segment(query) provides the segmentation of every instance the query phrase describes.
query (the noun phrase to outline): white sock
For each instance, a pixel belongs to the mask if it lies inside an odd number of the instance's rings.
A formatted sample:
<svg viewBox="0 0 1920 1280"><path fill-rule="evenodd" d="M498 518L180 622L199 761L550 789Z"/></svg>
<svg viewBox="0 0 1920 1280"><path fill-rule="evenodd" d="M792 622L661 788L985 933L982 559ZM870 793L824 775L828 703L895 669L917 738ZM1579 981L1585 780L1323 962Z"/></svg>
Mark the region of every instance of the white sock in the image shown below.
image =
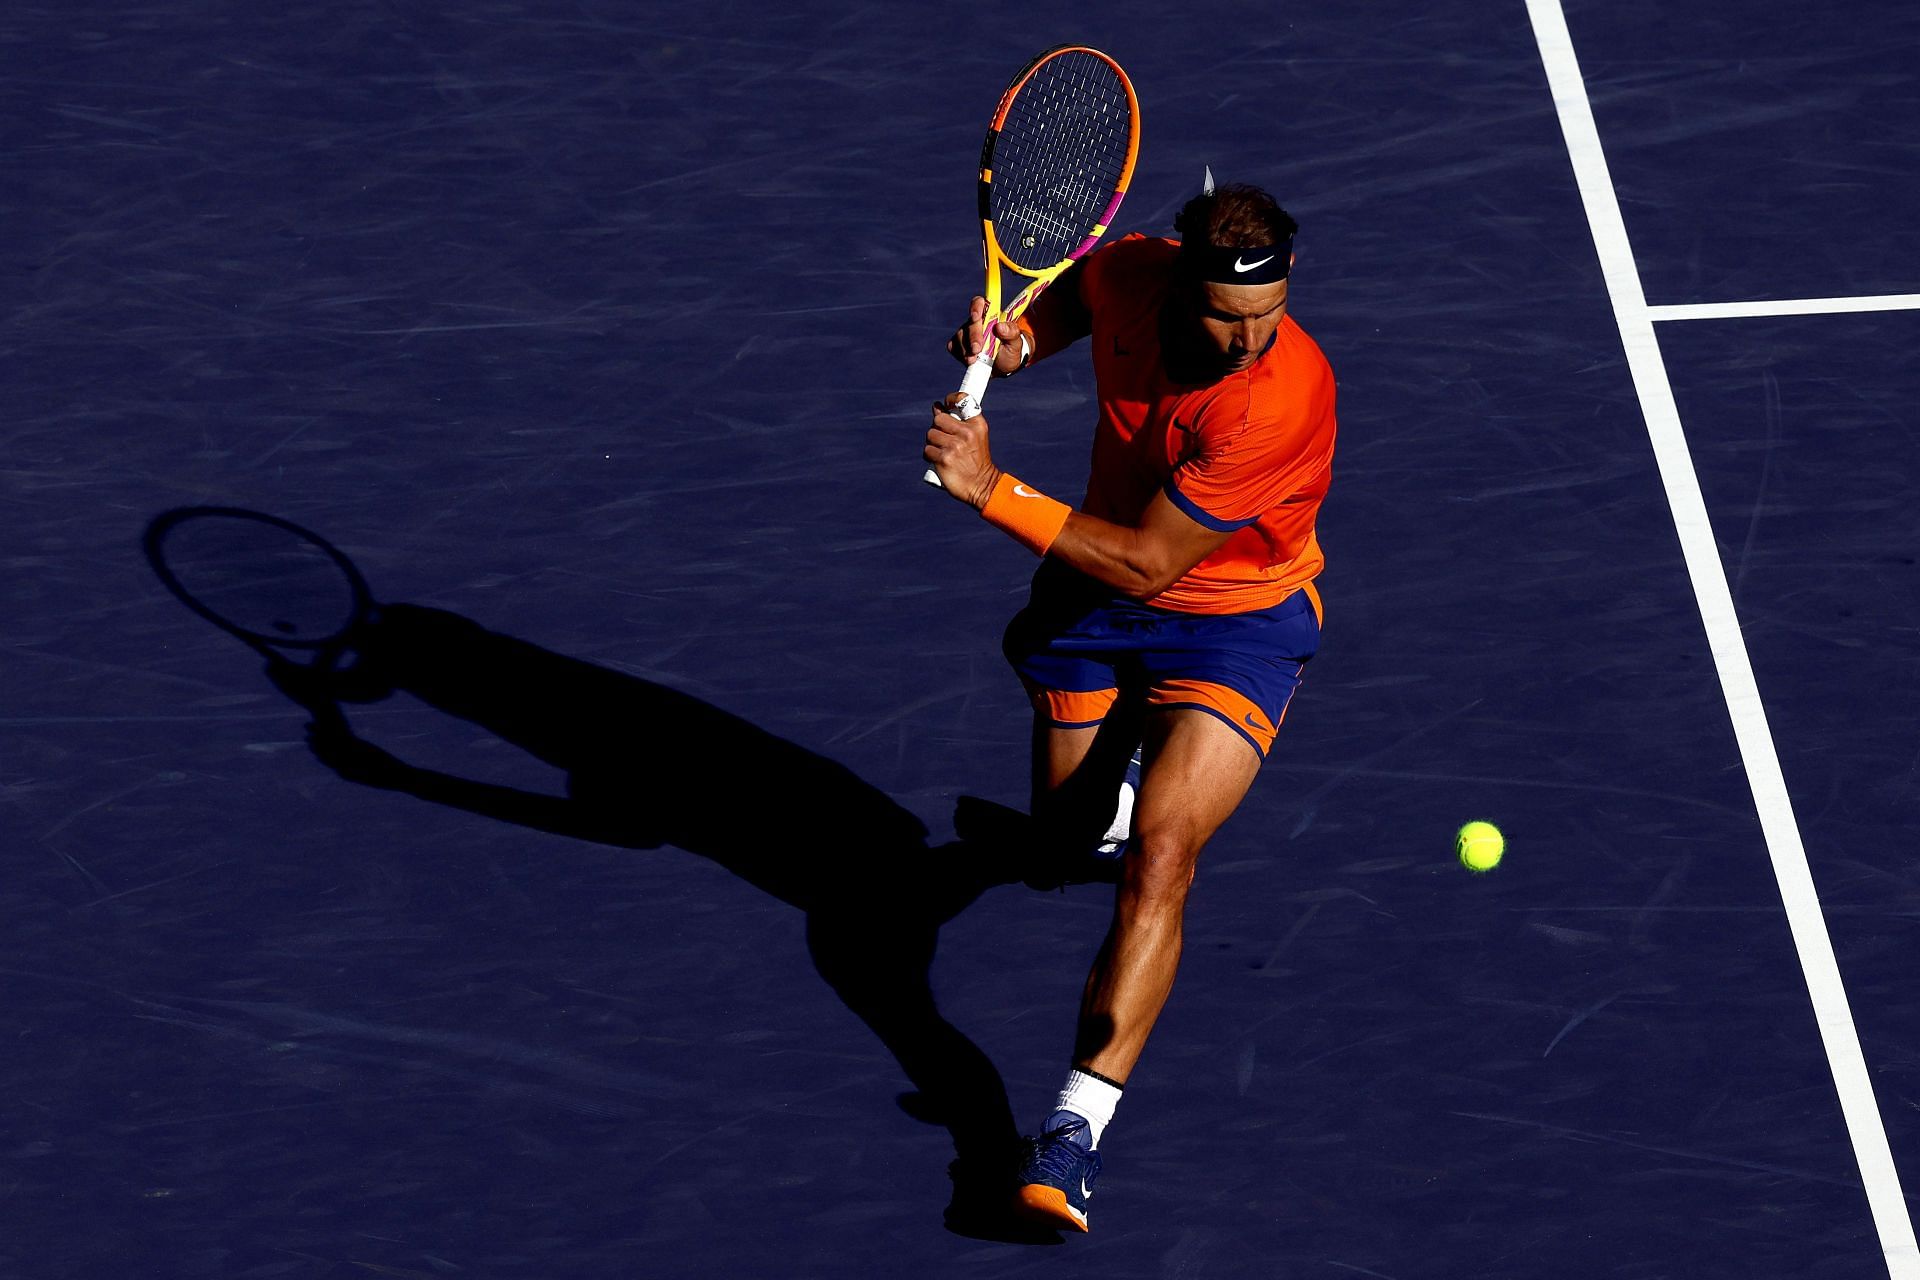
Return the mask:
<svg viewBox="0 0 1920 1280"><path fill-rule="evenodd" d="M1076 1068L1070 1071L1065 1085L1058 1097L1053 1111L1069 1111L1085 1119L1088 1123L1093 1145L1097 1148L1106 1127L1110 1123L1122 1093L1121 1087Z"/></svg>

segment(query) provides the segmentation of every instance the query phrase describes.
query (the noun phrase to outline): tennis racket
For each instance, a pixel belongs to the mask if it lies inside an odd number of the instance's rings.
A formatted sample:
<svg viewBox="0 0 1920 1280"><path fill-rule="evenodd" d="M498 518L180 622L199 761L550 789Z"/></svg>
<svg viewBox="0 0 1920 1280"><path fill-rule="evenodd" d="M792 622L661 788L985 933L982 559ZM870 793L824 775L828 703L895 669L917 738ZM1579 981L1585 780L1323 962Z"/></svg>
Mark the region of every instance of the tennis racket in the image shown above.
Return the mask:
<svg viewBox="0 0 1920 1280"><path fill-rule="evenodd" d="M279 517L237 508L204 506L168 510L149 523L143 542L148 559L168 590L192 611L276 663L294 661L287 651L306 654L308 665L319 671L333 667L351 646L355 629L372 618L376 607L363 576L344 554L315 534Z"/></svg>
<svg viewBox="0 0 1920 1280"><path fill-rule="evenodd" d="M1085 46L1063 45L1041 53L1023 68L1001 96L982 146L977 190L985 272L986 332L984 347L963 376L955 415L963 420L978 416L999 344L993 329L996 320L1016 320L1050 283L1093 248L1110 224L1129 186L1138 154L1140 122L1136 95L1124 70L1107 54ZM1003 306L1003 271L1030 280L1010 305ZM935 487L941 483L931 467L922 477Z"/></svg>

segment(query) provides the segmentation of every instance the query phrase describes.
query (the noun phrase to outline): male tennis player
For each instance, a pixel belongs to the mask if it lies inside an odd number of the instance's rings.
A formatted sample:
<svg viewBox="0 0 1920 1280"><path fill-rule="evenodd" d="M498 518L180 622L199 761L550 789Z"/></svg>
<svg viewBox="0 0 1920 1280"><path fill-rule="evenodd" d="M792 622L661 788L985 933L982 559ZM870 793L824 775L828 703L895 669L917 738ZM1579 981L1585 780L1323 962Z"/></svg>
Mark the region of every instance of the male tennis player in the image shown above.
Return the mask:
<svg viewBox="0 0 1920 1280"><path fill-rule="evenodd" d="M1265 757L1319 637L1317 510L1328 487L1335 434L1333 374L1318 347L1286 313L1295 221L1259 188L1228 185L1190 200L1176 220L1180 241L1130 235L1075 264L1014 324L998 321L995 372L1005 377L1088 337L1099 399L1089 486L1078 510L1036 491L992 461L986 417L962 421L936 405L924 455L948 492L1043 557L1028 605L1009 624L1004 648L1035 706L1033 816L1053 849L1085 852L1101 841L1135 745L1144 742L1144 767L1119 874L1114 915L1083 992L1072 1071L1022 1163L1018 1204L1026 1216L1085 1231L1087 1195L1101 1162L1096 1149L1172 985L1181 950L1183 909L1201 848L1241 801ZM982 298L949 348L966 363L985 345Z"/></svg>

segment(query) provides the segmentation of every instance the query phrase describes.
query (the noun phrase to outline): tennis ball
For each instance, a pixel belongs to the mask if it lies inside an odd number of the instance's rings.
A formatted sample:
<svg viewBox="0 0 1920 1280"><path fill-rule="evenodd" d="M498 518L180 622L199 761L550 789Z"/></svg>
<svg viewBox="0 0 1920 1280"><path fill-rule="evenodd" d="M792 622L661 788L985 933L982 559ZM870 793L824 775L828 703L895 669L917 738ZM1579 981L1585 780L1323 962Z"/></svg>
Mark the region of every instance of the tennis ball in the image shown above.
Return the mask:
<svg viewBox="0 0 1920 1280"><path fill-rule="evenodd" d="M1473 821L1464 825L1458 832L1456 846L1461 864L1469 870L1478 873L1490 871L1500 863L1504 852L1505 842L1502 833L1491 822Z"/></svg>

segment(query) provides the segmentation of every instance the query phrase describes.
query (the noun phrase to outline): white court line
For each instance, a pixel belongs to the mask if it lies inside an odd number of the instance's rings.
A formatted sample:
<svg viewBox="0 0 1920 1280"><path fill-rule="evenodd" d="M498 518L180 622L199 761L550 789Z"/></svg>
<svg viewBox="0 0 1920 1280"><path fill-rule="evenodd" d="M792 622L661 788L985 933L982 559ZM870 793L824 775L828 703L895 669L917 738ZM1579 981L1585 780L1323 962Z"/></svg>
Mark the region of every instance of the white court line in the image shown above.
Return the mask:
<svg viewBox="0 0 1920 1280"><path fill-rule="evenodd" d="M1811 315L1874 312L1920 309L1920 293L1866 296L1715 303L1650 305L1646 309L1651 319L1658 321Z"/></svg>
<svg viewBox="0 0 1920 1280"><path fill-rule="evenodd" d="M1845 992L1686 440L1569 32L1559 0L1526 1L1638 395L1739 747L1878 1236L1891 1280L1920 1280L1920 1255Z"/></svg>

